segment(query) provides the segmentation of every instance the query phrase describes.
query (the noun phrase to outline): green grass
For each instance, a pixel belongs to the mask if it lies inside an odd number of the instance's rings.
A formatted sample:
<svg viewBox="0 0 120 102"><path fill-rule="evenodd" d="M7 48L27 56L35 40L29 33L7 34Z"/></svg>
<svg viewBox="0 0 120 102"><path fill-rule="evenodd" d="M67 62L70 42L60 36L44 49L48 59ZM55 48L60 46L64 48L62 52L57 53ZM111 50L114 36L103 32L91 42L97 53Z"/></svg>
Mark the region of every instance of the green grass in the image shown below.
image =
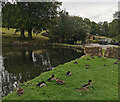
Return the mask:
<svg viewBox="0 0 120 102"><path fill-rule="evenodd" d="M3 45L7 45L14 44L14 42L18 41L24 43L28 44L26 45L37 44L43 44L47 43L47 42L49 38L47 37L42 36L41 33L45 32L44 31L37 35L36 34L32 34L33 36L33 40L26 40L28 39L24 40L20 40L19 38L20 36L20 32L15 33L15 29L11 29L10 27L10 30L3 28L0 28L1 29L2 29L2 32L6 34L2 34L2 43ZM25 36L28 37L28 33L26 32L25 31Z"/></svg>
<svg viewBox="0 0 120 102"><path fill-rule="evenodd" d="M101 57L103 58L99 58L95 56L95 59L92 59L88 56L85 57L77 59L76 60L79 64L73 64L75 60L67 63L60 65L53 70L43 73L38 77L32 80L22 84L22 88L23 88L25 92L24 93L22 96L18 96L15 91L2 99L5 100L118 100L118 65L117 65L113 63L117 60L115 59L107 58ZM93 80L93 84L94 90L92 88L88 88L90 89L89 91L81 92L77 92L76 89L81 88L84 84L88 83L88 80ZM67 83L64 85L58 85L55 81L49 82L47 82L46 80L53 74L60 79L65 81ZM41 87L41 88L36 86L37 83L45 80L46 82L47 86ZM66 74L66 73L69 69L72 73L72 76L67 77ZM86 70L86 68L85 64L89 64L91 66L89 70ZM87 60L85 59L89 58L92 60ZM106 66L103 65L106 64Z"/></svg>
<svg viewBox="0 0 120 102"><path fill-rule="evenodd" d="M53 43L53 45L61 46L66 47L79 48L83 49L84 47L81 45L74 45L70 44L58 43Z"/></svg>
<svg viewBox="0 0 120 102"><path fill-rule="evenodd" d="M104 55L106 50L104 49L102 49L103 57Z"/></svg>

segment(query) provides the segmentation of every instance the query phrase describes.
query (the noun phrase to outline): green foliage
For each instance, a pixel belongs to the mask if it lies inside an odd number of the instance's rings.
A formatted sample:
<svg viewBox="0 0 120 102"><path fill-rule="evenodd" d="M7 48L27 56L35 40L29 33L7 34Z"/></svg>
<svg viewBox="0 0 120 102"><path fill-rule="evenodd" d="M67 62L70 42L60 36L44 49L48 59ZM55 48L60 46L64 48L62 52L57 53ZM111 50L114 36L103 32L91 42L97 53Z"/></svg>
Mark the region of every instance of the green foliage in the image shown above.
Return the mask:
<svg viewBox="0 0 120 102"><path fill-rule="evenodd" d="M99 57L95 56L94 55L95 59L92 59L88 56L86 56L86 57L74 60L63 65L60 65L51 71L43 73L41 75L34 79L25 83L23 83L21 87L24 89L24 94L20 96L17 95L15 91L7 96L2 99L4 100L118 100L118 65L117 65L113 63L117 60L115 59L107 58L101 57L103 58L97 58ZM76 89L82 88L83 85L88 83L88 80L93 80L93 82L92 84L94 88L94 91L92 88L88 88L91 90L82 92L77 92ZM58 85L55 81L49 82L46 81L52 74L53 76L53 74L60 79L65 81L67 83L64 85ZM48 86L41 87L41 88L36 86L37 83L42 81L45 80L47 85ZM68 70L72 72L72 76L67 77L66 74L66 73ZM86 64L88 64L90 65L90 69L86 70ZM77 63L79 64L74 64L75 61L79 62ZM89 58L91 60L86 60ZM105 64L106 66L103 65Z"/></svg>
<svg viewBox="0 0 120 102"><path fill-rule="evenodd" d="M60 16L58 20L57 25L53 27L50 31L51 32L50 35L51 40L55 42L65 43L74 44L74 42L79 41L77 40L84 42L86 38L87 34L89 31L89 26L82 21L83 20L78 17L74 16L69 16L67 12L66 11L62 11L60 14Z"/></svg>
<svg viewBox="0 0 120 102"><path fill-rule="evenodd" d="M118 23L118 19L114 19L110 24L109 27L110 31L109 29L109 37L115 37L119 35L118 29L119 29Z"/></svg>
<svg viewBox="0 0 120 102"><path fill-rule="evenodd" d="M24 30L28 31L28 38L31 39L32 39L32 29L41 31L41 28L47 29L48 28L52 25L51 24L55 23L55 20L58 14L58 10L56 10L60 7L61 3L62 2L17 2L17 4L13 4L7 3L4 7L3 5L2 10L3 26L4 26L8 28L14 28L18 29L22 32L24 33L23 29Z"/></svg>

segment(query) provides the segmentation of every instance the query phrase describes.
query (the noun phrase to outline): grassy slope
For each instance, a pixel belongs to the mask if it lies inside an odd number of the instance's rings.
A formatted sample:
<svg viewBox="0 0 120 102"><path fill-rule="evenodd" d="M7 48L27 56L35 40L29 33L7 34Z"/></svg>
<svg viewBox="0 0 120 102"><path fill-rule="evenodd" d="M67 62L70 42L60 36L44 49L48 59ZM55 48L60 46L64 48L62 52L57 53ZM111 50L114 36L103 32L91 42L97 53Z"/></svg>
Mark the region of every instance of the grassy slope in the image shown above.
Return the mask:
<svg viewBox="0 0 120 102"><path fill-rule="evenodd" d="M48 40L48 38L41 35L42 34L35 35L37 34L33 34L33 39L35 40L21 40L19 39L20 35L20 32L17 32L15 35L15 29L12 29L8 30L4 28L1 28L0 29L2 29L2 33L3 32L6 34L2 34L2 41L3 45L6 44L12 44L16 41L24 42L28 42L30 44L42 44L47 42ZM26 33L25 31L25 36L28 37L27 31ZM6 37L7 37L7 38L6 39Z"/></svg>
<svg viewBox="0 0 120 102"><path fill-rule="evenodd" d="M22 87L24 89L25 93L21 96L20 97L16 95L16 92L14 92L6 97L5 96L3 100L117 100L118 98L118 65L116 65L113 63L117 60L115 59L101 58L95 57L95 59L92 59L89 61L85 59L90 58L89 56L83 58L77 59L76 60L80 64L74 64L73 65L74 61L69 62L63 65L60 65L53 70L42 74L38 77L24 84ZM36 86L37 83L43 80L46 81L46 79L50 77L53 74L57 77L67 82L65 85L57 85L55 81L51 82L46 82L47 84L48 85L41 88ZM86 84L90 79L94 81L93 84L94 90L90 88L90 91L84 92L76 92L76 89L82 87L82 85ZM68 70L69 70L72 72L72 76L68 77L65 75ZM91 66L92 67L88 70L84 69L86 68L85 64L90 64ZM106 64L106 66L103 65Z"/></svg>
<svg viewBox="0 0 120 102"><path fill-rule="evenodd" d="M82 49L85 48L81 45L74 45L70 44L58 43L53 43L53 45L61 46L66 47L76 48L80 48Z"/></svg>

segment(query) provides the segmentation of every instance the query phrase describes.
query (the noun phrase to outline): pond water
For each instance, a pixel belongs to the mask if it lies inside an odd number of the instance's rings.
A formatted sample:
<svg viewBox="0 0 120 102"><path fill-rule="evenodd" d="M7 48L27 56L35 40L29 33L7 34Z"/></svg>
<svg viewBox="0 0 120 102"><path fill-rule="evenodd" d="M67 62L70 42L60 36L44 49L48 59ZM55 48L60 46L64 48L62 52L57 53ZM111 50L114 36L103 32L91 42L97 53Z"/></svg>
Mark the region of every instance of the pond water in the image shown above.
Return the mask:
<svg viewBox="0 0 120 102"><path fill-rule="evenodd" d="M57 65L63 64L67 62L75 59L80 57L84 54L82 50L66 48L56 47L50 47L48 46L46 47L33 48L29 47L3 47L2 50L2 55L0 55L0 97L1 95L0 99L5 96L9 93L13 91L11 90L15 87L17 87L18 83L27 81L32 79L38 76L42 73L46 71L50 71L51 70L55 68L53 67L59 66Z"/></svg>

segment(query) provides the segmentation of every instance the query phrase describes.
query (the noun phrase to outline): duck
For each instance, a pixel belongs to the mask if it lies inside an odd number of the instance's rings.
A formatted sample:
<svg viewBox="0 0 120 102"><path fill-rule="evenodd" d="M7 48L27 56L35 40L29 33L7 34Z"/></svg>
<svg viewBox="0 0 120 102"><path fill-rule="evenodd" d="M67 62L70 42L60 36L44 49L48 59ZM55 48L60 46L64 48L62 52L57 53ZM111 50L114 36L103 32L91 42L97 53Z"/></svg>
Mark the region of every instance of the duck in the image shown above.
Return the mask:
<svg viewBox="0 0 120 102"><path fill-rule="evenodd" d="M88 68L86 68L86 70L90 69L90 67Z"/></svg>
<svg viewBox="0 0 120 102"><path fill-rule="evenodd" d="M24 92L25 91L21 88L20 87L17 91L17 93L20 97Z"/></svg>
<svg viewBox="0 0 120 102"><path fill-rule="evenodd" d="M86 60L91 60L89 58Z"/></svg>
<svg viewBox="0 0 120 102"><path fill-rule="evenodd" d="M40 82L35 86L43 87L41 86L46 86L46 84L43 80L42 82Z"/></svg>
<svg viewBox="0 0 120 102"><path fill-rule="evenodd" d="M118 61L117 61L113 64L118 64Z"/></svg>
<svg viewBox="0 0 120 102"><path fill-rule="evenodd" d="M95 57L91 56L92 59L95 59Z"/></svg>
<svg viewBox="0 0 120 102"><path fill-rule="evenodd" d="M103 65L106 66L106 64Z"/></svg>
<svg viewBox="0 0 120 102"><path fill-rule="evenodd" d="M56 79L54 75L51 76L51 77L47 79L47 81L51 81Z"/></svg>
<svg viewBox="0 0 120 102"><path fill-rule="evenodd" d="M76 62L75 60L74 64L78 64L77 60Z"/></svg>
<svg viewBox="0 0 120 102"><path fill-rule="evenodd" d="M56 81L57 83L62 85L65 84L65 81L61 80L57 78L56 77Z"/></svg>
<svg viewBox="0 0 120 102"><path fill-rule="evenodd" d="M90 80L89 79L88 84L83 85L83 88L88 88L88 87L93 85L90 83L94 81Z"/></svg>
<svg viewBox="0 0 120 102"><path fill-rule="evenodd" d="M88 87L86 88L77 89L77 91L89 91Z"/></svg>
<svg viewBox="0 0 120 102"><path fill-rule="evenodd" d="M66 74L67 76L71 76L72 74L69 70Z"/></svg>
<svg viewBox="0 0 120 102"><path fill-rule="evenodd" d="M86 64L86 66L91 66L88 64Z"/></svg>
<svg viewBox="0 0 120 102"><path fill-rule="evenodd" d="M101 56L98 56L98 58L101 58Z"/></svg>

